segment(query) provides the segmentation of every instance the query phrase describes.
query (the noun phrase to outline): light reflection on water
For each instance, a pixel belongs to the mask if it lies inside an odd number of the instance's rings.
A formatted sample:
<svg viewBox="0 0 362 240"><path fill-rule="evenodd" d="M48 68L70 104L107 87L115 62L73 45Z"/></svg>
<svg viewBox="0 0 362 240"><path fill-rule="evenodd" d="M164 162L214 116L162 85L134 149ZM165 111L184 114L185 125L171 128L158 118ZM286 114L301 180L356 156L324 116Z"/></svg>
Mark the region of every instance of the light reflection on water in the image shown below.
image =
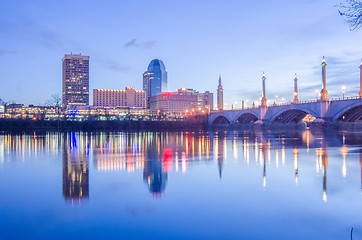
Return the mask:
<svg viewBox="0 0 362 240"><path fill-rule="evenodd" d="M30 236L36 238L61 237L60 231L74 233L74 206L83 222L84 238L108 235L111 239L119 237L140 239L147 238L161 239L176 238L234 238L250 237L254 239L287 238L299 239L318 238L324 239L347 238L351 227L355 227L354 236L362 237L361 211L362 165L361 135L344 133L302 132L276 133L223 131L200 133L186 132L56 133L25 135L0 135L0 192L11 197L0 197L0 215L6 216L0 222L7 230L3 233L6 238ZM27 185L43 185L32 189L33 194L43 195L39 205L21 198L27 190ZM14 229L24 225L32 229L44 229L42 210L47 212L47 220L52 219L44 231L28 231L14 233ZM136 220L127 214L139 214L137 208L144 205L147 213L143 213ZM219 222L228 219L234 222L231 226L220 223L223 227L215 232ZM152 219L153 224L147 225L150 220L147 214L157 210L158 215ZM87 220L91 218L102 219L95 225ZM169 229L161 229L156 225L169 224ZM141 226L142 232L134 230L134 226ZM243 223L243 227L233 226L238 222ZM14 206L12 198L20 198ZM174 227L181 223L185 229ZM113 207L124 203L124 208ZM250 221L245 223L245 213ZM170 223L165 223L163 219L169 219ZM30 180L25 184L22 178ZM187 191L194 193L187 197ZM118 195L121 187L123 195ZM35 209L30 214L27 209ZM133 203L137 207L128 207ZM201 216L194 216L195 211Z"/></svg>

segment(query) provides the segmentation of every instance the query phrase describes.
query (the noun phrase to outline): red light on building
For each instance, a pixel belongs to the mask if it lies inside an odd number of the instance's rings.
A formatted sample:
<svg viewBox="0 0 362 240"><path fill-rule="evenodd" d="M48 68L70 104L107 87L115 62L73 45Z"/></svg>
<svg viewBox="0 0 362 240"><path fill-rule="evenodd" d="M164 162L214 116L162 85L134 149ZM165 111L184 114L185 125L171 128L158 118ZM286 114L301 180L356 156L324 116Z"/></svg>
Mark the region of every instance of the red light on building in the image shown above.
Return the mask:
<svg viewBox="0 0 362 240"><path fill-rule="evenodd" d="M171 96L174 94L171 92L162 92L161 95L164 96Z"/></svg>
<svg viewBox="0 0 362 240"><path fill-rule="evenodd" d="M173 154L172 149L168 148L165 148L163 151L163 164L164 172L167 172L172 169L173 163Z"/></svg>

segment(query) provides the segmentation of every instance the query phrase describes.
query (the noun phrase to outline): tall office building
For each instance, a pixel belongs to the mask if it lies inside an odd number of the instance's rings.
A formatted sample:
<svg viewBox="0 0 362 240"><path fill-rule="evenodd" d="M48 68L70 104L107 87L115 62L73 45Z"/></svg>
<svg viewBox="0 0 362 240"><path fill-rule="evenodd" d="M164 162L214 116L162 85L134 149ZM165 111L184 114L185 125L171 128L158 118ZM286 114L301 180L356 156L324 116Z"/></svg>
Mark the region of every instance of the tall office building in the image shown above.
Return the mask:
<svg viewBox="0 0 362 240"><path fill-rule="evenodd" d="M150 63L146 72L144 72L143 77L143 89L146 93L147 99L147 104L149 108L149 100L151 96L154 96L166 91L167 91L167 72L164 64L162 60L157 59L153 59Z"/></svg>
<svg viewBox="0 0 362 240"><path fill-rule="evenodd" d="M62 63L63 76L62 81L62 99L63 107L85 106L89 105L89 56L84 56L80 54L65 54Z"/></svg>

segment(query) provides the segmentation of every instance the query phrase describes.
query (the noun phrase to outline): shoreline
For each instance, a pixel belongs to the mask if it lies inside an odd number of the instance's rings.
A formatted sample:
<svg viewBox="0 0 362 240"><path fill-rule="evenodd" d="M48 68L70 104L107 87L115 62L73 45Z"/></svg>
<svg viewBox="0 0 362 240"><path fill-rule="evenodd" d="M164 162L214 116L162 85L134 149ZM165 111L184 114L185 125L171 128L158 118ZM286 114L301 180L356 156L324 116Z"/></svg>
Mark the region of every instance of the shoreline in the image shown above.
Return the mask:
<svg viewBox="0 0 362 240"><path fill-rule="evenodd" d="M192 119L180 121L145 121L141 120L137 121L133 120L118 120L96 121L82 121L44 120L16 119L0 119L0 132L22 132L45 131L57 131L61 132L76 131L92 132L93 131L142 131L148 130L157 131L165 131L208 130L207 121L204 119Z"/></svg>
<svg viewBox="0 0 362 240"><path fill-rule="evenodd" d="M75 121L53 120L42 120L20 119L0 119L0 132L27 132L56 131L60 132L79 131L89 132L96 131L189 131L205 131L214 130L218 131L222 130L241 131L301 131L308 129L312 131L333 131L362 132L362 123L342 123L332 124L328 123L320 124L311 124L307 125L301 124L266 124L224 125L208 125L207 118L203 117L204 118L193 118L176 121L164 120L160 121L130 120L109 120Z"/></svg>

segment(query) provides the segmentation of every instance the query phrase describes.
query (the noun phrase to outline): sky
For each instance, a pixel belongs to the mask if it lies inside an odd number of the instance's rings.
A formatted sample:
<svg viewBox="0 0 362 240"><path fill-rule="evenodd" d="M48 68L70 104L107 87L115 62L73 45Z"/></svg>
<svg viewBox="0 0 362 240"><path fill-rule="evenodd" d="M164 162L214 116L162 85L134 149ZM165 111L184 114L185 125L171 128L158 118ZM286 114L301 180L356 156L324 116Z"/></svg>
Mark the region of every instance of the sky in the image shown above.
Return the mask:
<svg viewBox="0 0 362 240"><path fill-rule="evenodd" d="M62 59L64 54L77 53L90 56L90 97L92 105L92 93L94 88L123 89L129 85L142 90L142 75L151 60L157 58L163 60L168 74L168 90L172 91L184 87L201 91L213 91L215 101L219 75L221 75L224 91L224 101L228 108L235 103L240 106L242 100L250 103L261 98L262 74L266 75L266 97L270 101L292 100L294 73L298 75L299 96L302 101L317 98L316 90L321 90L321 62L324 55L327 61L327 88L330 97L341 97L343 85L347 96L357 96L359 89L359 67L362 56L362 30L351 32L344 18L339 15L337 5L340 1L330 0L282 0L268 1L210 0L206 1L188 0L179 1L155 0L151 1L141 0L124 1L116 0L95 1L41 0L1 0L0 8L0 98L8 102L43 105L55 94L61 95L62 81Z"/></svg>

